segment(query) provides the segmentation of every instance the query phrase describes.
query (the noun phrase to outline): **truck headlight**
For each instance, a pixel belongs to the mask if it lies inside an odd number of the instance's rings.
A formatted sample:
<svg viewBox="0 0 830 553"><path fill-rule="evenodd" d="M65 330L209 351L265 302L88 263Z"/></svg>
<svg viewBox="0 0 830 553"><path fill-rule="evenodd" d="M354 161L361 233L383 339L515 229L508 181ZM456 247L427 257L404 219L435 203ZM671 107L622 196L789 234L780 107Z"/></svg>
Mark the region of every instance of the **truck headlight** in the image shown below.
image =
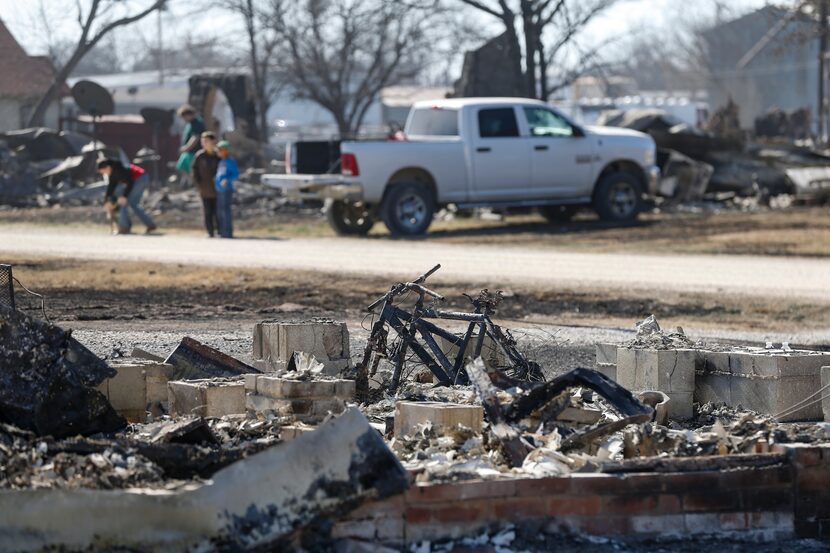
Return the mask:
<svg viewBox="0 0 830 553"><path fill-rule="evenodd" d="M646 152L644 158L644 165L649 166L654 165L656 160L655 148L649 148Z"/></svg>

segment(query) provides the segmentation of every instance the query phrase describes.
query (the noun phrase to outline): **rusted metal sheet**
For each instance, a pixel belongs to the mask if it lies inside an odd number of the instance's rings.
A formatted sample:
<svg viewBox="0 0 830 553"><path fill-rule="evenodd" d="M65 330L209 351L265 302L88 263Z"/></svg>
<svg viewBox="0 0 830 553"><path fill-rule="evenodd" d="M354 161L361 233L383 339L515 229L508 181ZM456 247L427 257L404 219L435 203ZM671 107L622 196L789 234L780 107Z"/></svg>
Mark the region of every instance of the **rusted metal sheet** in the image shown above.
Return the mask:
<svg viewBox="0 0 830 553"><path fill-rule="evenodd" d="M219 377L230 377L252 373L261 373L261 371L213 348L199 342L186 336L164 362L171 365L175 368L169 380L189 380Z"/></svg>

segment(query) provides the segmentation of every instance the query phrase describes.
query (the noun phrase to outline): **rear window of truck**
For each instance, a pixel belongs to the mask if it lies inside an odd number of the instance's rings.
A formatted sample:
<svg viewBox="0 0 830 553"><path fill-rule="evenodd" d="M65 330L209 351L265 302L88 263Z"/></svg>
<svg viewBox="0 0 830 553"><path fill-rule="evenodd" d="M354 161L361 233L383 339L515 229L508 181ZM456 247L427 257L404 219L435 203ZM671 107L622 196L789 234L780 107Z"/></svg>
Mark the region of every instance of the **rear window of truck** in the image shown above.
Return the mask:
<svg viewBox="0 0 830 553"><path fill-rule="evenodd" d="M424 108L414 110L409 122L406 134L414 136L458 136L458 111L454 109L432 108Z"/></svg>

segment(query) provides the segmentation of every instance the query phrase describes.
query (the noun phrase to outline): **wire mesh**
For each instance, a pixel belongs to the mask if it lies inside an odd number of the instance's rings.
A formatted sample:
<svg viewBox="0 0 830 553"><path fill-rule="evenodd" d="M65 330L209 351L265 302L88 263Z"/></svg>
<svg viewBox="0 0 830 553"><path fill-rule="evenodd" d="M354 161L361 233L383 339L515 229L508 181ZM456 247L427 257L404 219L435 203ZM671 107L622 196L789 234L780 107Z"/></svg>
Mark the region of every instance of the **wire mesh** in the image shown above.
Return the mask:
<svg viewBox="0 0 830 553"><path fill-rule="evenodd" d="M15 309L14 292L13 284L12 267L11 265L0 264L0 305L11 308L13 310Z"/></svg>

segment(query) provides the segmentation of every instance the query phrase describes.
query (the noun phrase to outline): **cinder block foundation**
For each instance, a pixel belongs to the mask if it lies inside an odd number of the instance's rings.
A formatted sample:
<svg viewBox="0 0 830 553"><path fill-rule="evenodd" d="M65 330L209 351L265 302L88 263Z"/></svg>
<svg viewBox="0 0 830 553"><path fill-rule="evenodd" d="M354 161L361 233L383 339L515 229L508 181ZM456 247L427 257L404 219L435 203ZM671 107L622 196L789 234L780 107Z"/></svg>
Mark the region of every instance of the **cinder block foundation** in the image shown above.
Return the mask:
<svg viewBox="0 0 830 553"><path fill-rule="evenodd" d="M147 411L155 406L163 411L168 411L168 403L167 384L174 367L163 363L140 359L131 359L127 362L112 363L111 367L118 373L113 377L104 381L98 388L108 399L115 410L131 422L145 422L147 418Z"/></svg>
<svg viewBox="0 0 830 553"><path fill-rule="evenodd" d="M483 421L483 410L481 406L436 402L420 402L398 401L395 408L394 427L394 436L400 436L411 435L417 431L419 426L429 422L439 432L443 429L450 429L460 425L469 428L477 433L481 432Z"/></svg>
<svg viewBox="0 0 830 553"><path fill-rule="evenodd" d="M350 353L348 329L345 322L314 321L304 322L266 322L255 324L253 335L253 357L257 368L267 371L275 371L284 369L294 352L304 352L313 356L324 365L326 374L335 376L350 365Z"/></svg>
<svg viewBox="0 0 830 553"><path fill-rule="evenodd" d="M669 396L668 411L671 419L685 420L693 417L693 396L695 389L696 368L700 357L700 352L688 349L665 350L636 349L619 347L616 353L616 381L627 389L640 391L651 390L658 390Z"/></svg>
<svg viewBox="0 0 830 553"><path fill-rule="evenodd" d="M780 414L817 392L822 383L821 366L830 364L830 354L810 351L789 351L746 348L727 352L702 352L703 360L696 376L697 382L695 400L699 402L724 402L730 405L740 405L748 409L762 413L774 415ZM779 417L780 421L821 420L824 416L821 403L806 402L806 406Z"/></svg>
<svg viewBox="0 0 830 553"><path fill-rule="evenodd" d="M246 406L247 410L257 413L271 412L283 416L293 416L299 421L312 424L320 422L330 413L339 414L345 410L347 403L354 401L356 390L356 383L352 380L312 380L302 381L264 375L248 375L244 383L247 391Z"/></svg>
<svg viewBox="0 0 830 553"><path fill-rule="evenodd" d="M168 383L168 397L170 413L175 416L192 415L207 417L220 417L225 415L242 414L246 413L246 402L244 381L192 380L194 381L172 381Z"/></svg>

